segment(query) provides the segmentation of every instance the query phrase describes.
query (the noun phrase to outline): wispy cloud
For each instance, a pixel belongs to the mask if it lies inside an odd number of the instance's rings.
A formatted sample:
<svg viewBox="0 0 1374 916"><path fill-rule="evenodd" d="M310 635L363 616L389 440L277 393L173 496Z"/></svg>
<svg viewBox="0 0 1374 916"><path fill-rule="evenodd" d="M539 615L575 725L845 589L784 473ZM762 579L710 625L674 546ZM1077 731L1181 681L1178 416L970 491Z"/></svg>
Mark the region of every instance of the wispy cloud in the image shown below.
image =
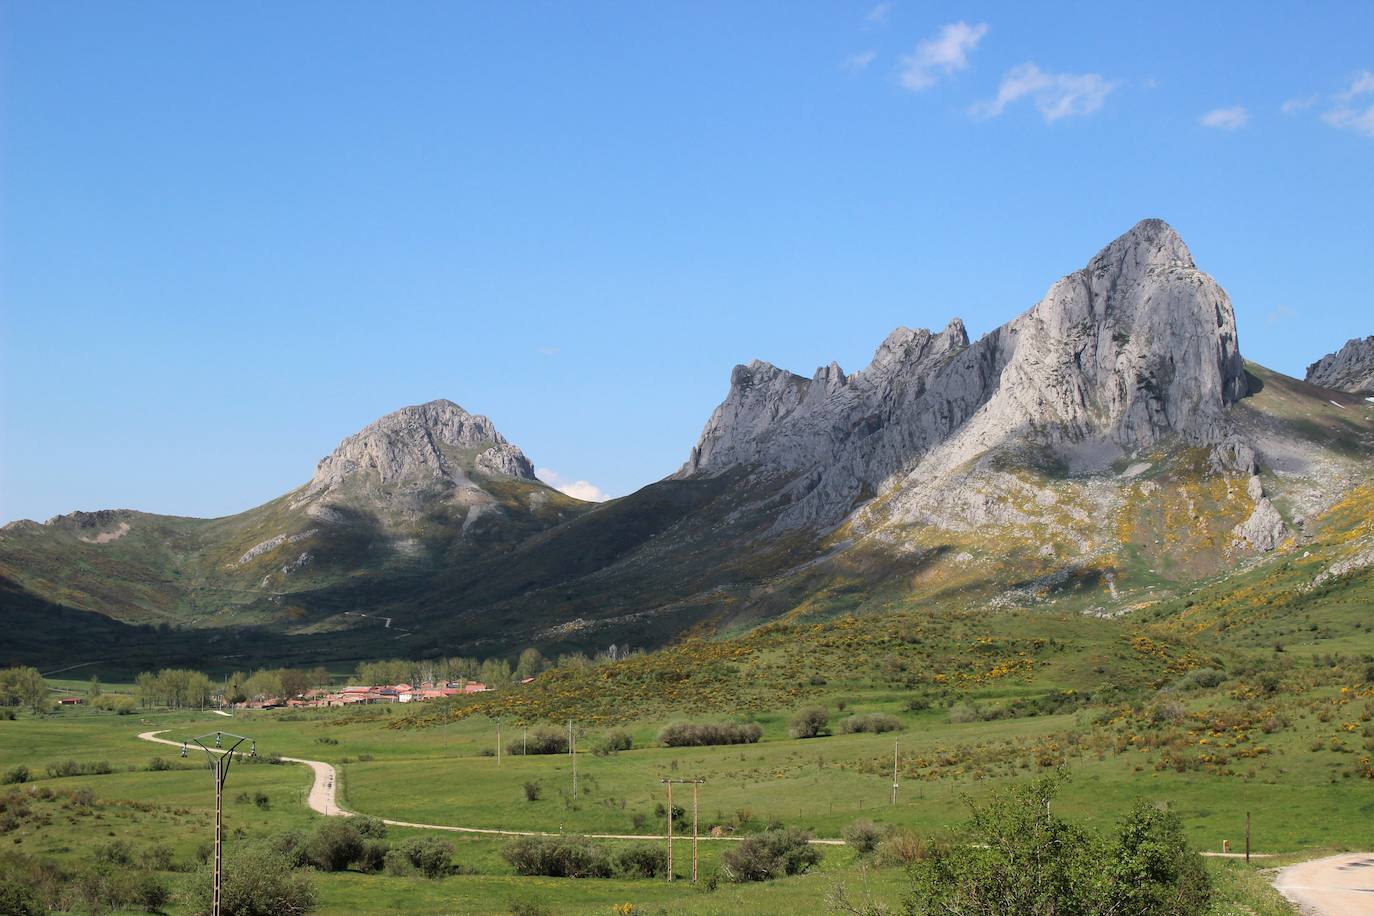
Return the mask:
<svg viewBox="0 0 1374 916"><path fill-rule="evenodd" d="M1338 128L1353 130L1374 138L1374 73L1362 71L1353 77L1350 86L1333 97L1333 107L1320 115L1326 123Z"/></svg>
<svg viewBox="0 0 1374 916"><path fill-rule="evenodd" d="M940 79L968 67L968 57L988 31L989 27L985 22L973 25L960 21L944 26L936 36L919 43L912 54L902 58L899 76L901 85L910 91L919 92L934 86Z"/></svg>
<svg viewBox="0 0 1374 916"><path fill-rule="evenodd" d="M1101 108L1106 98L1118 85L1096 73L1076 74L1044 72L1036 64L1028 62L1012 69L1004 75L996 98L976 104L970 108L970 115L981 118L999 117L1007 107L1023 99L1029 98L1048 124L1066 117L1092 114Z"/></svg>
<svg viewBox="0 0 1374 916"><path fill-rule="evenodd" d="M1282 114L1292 115L1309 109L1316 105L1320 100L1320 95L1313 95L1305 97L1289 99L1282 104L1281 108Z"/></svg>
<svg viewBox="0 0 1374 916"><path fill-rule="evenodd" d="M841 63L841 69L852 72L857 72L865 70L878 56L876 51L872 50L866 50L846 57Z"/></svg>
<svg viewBox="0 0 1374 916"><path fill-rule="evenodd" d="M560 348L555 346L540 345L536 348L537 352L541 355L548 357L557 356L560 352Z"/></svg>
<svg viewBox="0 0 1374 916"><path fill-rule="evenodd" d="M1237 130L1245 126L1250 121L1250 115L1247 109L1241 105L1232 107L1215 109L1204 114L1199 120L1200 125L1210 128L1232 131Z"/></svg>
<svg viewBox="0 0 1374 916"><path fill-rule="evenodd" d="M865 15L864 20L865 24L871 26L881 26L887 23L888 18L895 6L894 2L880 2L869 10Z"/></svg>
<svg viewBox="0 0 1374 916"><path fill-rule="evenodd" d="M603 502L608 500L612 497L599 487L585 480L570 480L552 469L540 467L536 469L536 476L543 482L564 494L580 500L591 502Z"/></svg>
<svg viewBox="0 0 1374 916"><path fill-rule="evenodd" d="M1265 321L1266 325L1272 326L1289 320L1298 316L1292 308L1284 304L1278 304L1265 315Z"/></svg>

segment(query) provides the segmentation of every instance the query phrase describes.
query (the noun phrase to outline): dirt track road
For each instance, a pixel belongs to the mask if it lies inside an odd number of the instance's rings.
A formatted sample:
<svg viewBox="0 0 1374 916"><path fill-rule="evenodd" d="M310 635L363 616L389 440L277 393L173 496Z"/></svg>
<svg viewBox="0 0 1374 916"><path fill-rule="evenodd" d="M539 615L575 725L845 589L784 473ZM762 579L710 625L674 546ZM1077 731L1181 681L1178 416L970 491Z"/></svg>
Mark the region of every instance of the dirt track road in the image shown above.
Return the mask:
<svg viewBox="0 0 1374 916"><path fill-rule="evenodd" d="M1374 853L1349 853L1297 864L1280 870L1274 882L1276 889L1299 908L1305 916L1374 916Z"/></svg>
<svg viewBox="0 0 1374 916"><path fill-rule="evenodd" d="M305 765L312 769L314 776L307 804L314 811L329 816L352 816L356 813L341 808L336 801L336 772L333 766L323 762L298 758L280 757L283 761ZM384 823L394 826L463 833L508 836L556 836L560 834L535 831L520 831L419 823L381 818ZM653 841L667 839L662 835L587 834L591 839L607 839ZM180 748L181 742L158 737L164 730L139 733L138 739ZM843 839L811 839L813 845L844 845ZM737 841L742 838L729 836L717 837L702 834L700 841ZM690 840L690 833L677 835L679 839Z"/></svg>

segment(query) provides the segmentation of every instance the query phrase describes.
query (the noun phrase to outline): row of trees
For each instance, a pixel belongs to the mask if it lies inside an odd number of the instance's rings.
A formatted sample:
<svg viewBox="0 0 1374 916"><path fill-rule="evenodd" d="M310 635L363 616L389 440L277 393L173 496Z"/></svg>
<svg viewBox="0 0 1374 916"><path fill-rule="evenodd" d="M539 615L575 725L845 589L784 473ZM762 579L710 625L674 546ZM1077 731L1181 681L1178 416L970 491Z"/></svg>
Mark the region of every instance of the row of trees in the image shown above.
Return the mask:
<svg viewBox="0 0 1374 916"><path fill-rule="evenodd" d="M591 655L580 652L563 654L554 659L546 658L537 648L527 648L520 653L513 666L509 659L457 657L419 660L395 659L359 663L353 678L354 683L369 685L408 683L413 684L455 681L475 681L494 686L516 683L554 667L579 668L608 661L624 660L642 652L612 644L602 651Z"/></svg>
<svg viewBox="0 0 1374 916"><path fill-rule="evenodd" d="M527 647L519 656L514 666L505 658L482 659L462 657L420 660L398 659L364 662L358 665L353 679L356 683L368 685L407 683L413 684L455 681L476 681L495 686L507 685L538 674L548 669L553 664L536 649Z"/></svg>
<svg viewBox="0 0 1374 916"><path fill-rule="evenodd" d="M0 706L9 707L27 707L36 715L46 712L52 706L48 686L37 669L30 667L13 667L0 670Z"/></svg>
<svg viewBox="0 0 1374 916"><path fill-rule="evenodd" d="M222 695L229 703L295 697L314 687L328 685L332 678L326 668L317 667L312 669L261 669L250 673L236 672L218 683L202 672L189 669L166 669L156 672L142 672L134 680L142 704L185 708L204 707L218 700Z"/></svg>

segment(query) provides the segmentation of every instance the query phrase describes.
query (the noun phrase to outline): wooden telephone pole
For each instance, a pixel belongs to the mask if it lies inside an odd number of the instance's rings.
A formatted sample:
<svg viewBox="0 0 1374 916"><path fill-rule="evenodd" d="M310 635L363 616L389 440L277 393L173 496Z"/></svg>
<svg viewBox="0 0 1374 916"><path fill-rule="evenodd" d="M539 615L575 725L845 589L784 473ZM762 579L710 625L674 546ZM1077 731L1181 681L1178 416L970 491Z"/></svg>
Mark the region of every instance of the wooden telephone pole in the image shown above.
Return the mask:
<svg viewBox="0 0 1374 916"><path fill-rule="evenodd" d="M897 801L898 779L898 739L894 739L894 754L893 771L892 794L892 800L891 804L895 806Z"/></svg>
<svg viewBox="0 0 1374 916"><path fill-rule="evenodd" d="M698 847L699 843L698 817L699 807L699 786L704 783L705 779L679 779L665 778L660 781L667 786L668 806L667 857L667 880L674 881L673 864L673 842L674 814L672 798L672 785L677 784L691 784L693 788L692 831L692 859L691 882L696 883L698 879L699 855Z"/></svg>

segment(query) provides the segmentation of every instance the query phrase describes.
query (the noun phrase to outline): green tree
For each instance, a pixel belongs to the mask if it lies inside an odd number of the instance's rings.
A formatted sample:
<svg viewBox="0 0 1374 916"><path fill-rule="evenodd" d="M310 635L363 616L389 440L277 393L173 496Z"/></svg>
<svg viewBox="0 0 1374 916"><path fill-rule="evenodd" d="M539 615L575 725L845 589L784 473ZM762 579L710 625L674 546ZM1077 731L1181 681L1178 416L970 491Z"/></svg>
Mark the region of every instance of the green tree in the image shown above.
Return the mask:
<svg viewBox="0 0 1374 916"><path fill-rule="evenodd" d="M9 706L27 706L36 716L45 713L51 709L51 699L48 686L37 669L25 666L6 669L0 672L0 705Z"/></svg>
<svg viewBox="0 0 1374 916"><path fill-rule="evenodd" d="M98 677L93 676L90 680L87 691L87 700L92 706L100 699L102 691Z"/></svg>
<svg viewBox="0 0 1374 916"><path fill-rule="evenodd" d="M263 845L229 846L226 858L222 890L222 913L226 916L300 916L316 908L316 897L311 880L306 873L294 869L270 847ZM202 914L211 913L212 882L207 868L196 885L196 912Z"/></svg>
<svg viewBox="0 0 1374 916"><path fill-rule="evenodd" d="M1109 840L1054 815L1050 806L1063 777L1046 776L998 793L984 805L971 805L972 815L960 842L931 848L929 856L912 867L913 884L905 909L912 916L995 916L1012 913L1028 916L1187 916L1205 911L1211 898L1211 886L1200 857L1188 848L1176 817L1140 803L1123 819L1115 836Z"/></svg>

